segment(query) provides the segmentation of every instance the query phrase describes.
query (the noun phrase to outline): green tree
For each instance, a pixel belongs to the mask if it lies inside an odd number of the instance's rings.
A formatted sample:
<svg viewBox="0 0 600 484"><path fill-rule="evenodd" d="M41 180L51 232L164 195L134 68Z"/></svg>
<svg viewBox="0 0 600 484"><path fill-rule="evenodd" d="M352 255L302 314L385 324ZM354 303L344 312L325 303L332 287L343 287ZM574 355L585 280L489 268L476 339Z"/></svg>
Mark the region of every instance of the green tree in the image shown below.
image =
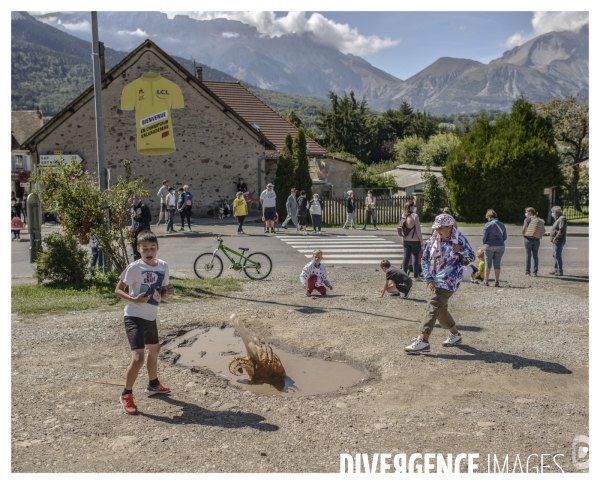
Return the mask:
<svg viewBox="0 0 600 484"><path fill-rule="evenodd" d="M297 190L305 190L308 198L312 197L312 180L310 175L307 149L307 144L305 134L305 130L301 127L293 141L293 147L292 151L294 163L295 175L295 182Z"/></svg>
<svg viewBox="0 0 600 484"><path fill-rule="evenodd" d="M380 192L388 193L388 188L396 189L397 187L394 177L390 175L385 175L376 172L374 168L359 161L357 161L352 167L351 183L353 188L361 187L375 189L375 194L378 194L377 188L383 189Z"/></svg>
<svg viewBox="0 0 600 484"><path fill-rule="evenodd" d="M424 197L423 215L423 219L428 221L434 219L440 212L442 207L444 191L437 178L431 171L428 165L427 168L422 174L422 179L424 183L423 193Z"/></svg>
<svg viewBox="0 0 600 484"><path fill-rule="evenodd" d="M396 153L396 158L399 164L421 164L420 157L421 152L426 144L424 140L414 135L412 135L396 142L394 149Z"/></svg>
<svg viewBox="0 0 600 484"><path fill-rule="evenodd" d="M288 132L285 139L283 148L280 155L275 176L275 186L277 191L276 204L277 212L281 218L286 212L286 201L288 196L290 195L291 189L295 187L295 175L293 153L293 142L291 134Z"/></svg>
<svg viewBox="0 0 600 484"><path fill-rule="evenodd" d="M129 263L127 249L129 234L125 229L130 216L127 210L127 202L133 194L149 196L148 192L143 189L143 179L129 181L131 171L129 160L123 160L127 174L125 179L119 176L116 182L108 189L101 193L96 177L88 172L82 173L80 165L72 159L69 164L61 157L54 160L54 169L45 168L41 173L31 177L31 182L40 184L43 188L34 192L38 194L43 205L51 213L60 214L65 233L86 243L90 236L94 236L98 242L98 246L111 261L116 272L121 273Z"/></svg>
<svg viewBox="0 0 600 484"><path fill-rule="evenodd" d="M322 141L327 149L331 151L344 151L352 154L362 161L367 161L373 144L373 122L367 112L367 102L365 98L359 102L354 98L354 92L346 93L341 98L336 94L330 91L329 96L331 105L328 111L318 110L319 120L314 123L323 133Z"/></svg>
<svg viewBox="0 0 600 484"><path fill-rule="evenodd" d="M443 166L450 152L460 144L460 138L453 133L441 133L443 134L432 135L429 139L423 146L419 155L419 160L421 164L431 166Z"/></svg>
<svg viewBox="0 0 600 484"><path fill-rule="evenodd" d="M510 115L501 116L493 125L484 113L479 117L469 133L450 154L442 171L448 188L453 210L464 220L475 222L484 221L486 209L493 208L506 222L517 222L522 220L523 208L533 205L541 214L547 210L548 202L542 193L545 187L558 185L561 181L560 160L556 149L550 117L538 114L531 103L522 97L514 102Z"/></svg>
<svg viewBox="0 0 600 484"><path fill-rule="evenodd" d="M294 110L292 110L288 113L283 115L283 117L289 121L291 123L298 128L299 128L304 125L301 119L295 114Z"/></svg>
<svg viewBox="0 0 600 484"><path fill-rule="evenodd" d="M580 164L589 159L589 104L586 98L578 94L577 96L569 96L565 99L553 98L546 104L537 104L538 112L550 116L554 132L555 141L562 164L571 172L567 182L567 187L573 200L576 210L581 211L580 200L578 189L580 174Z"/></svg>
<svg viewBox="0 0 600 484"><path fill-rule="evenodd" d="M424 139L426 141L432 136L438 132L438 127L439 121L429 113L425 112L422 113L417 110L416 114L412 115L409 133Z"/></svg>

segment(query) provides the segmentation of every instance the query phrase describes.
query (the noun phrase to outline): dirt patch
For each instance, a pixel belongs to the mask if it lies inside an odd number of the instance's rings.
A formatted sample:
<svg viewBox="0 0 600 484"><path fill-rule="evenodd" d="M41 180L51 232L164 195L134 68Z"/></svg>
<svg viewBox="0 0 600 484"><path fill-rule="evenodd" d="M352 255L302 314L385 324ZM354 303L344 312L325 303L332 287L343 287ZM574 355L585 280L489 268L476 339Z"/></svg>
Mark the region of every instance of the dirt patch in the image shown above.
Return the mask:
<svg viewBox="0 0 600 484"><path fill-rule="evenodd" d="M339 472L340 453L480 453L480 472L486 471L487 454L565 454L557 459L566 472L576 471L571 462L571 444L575 435L589 435L588 380L588 282L566 281L558 285L552 280L526 278L520 270L502 269L511 286L500 288L465 285L451 298L449 306L462 334L464 345L448 348L440 346L446 332L437 326L430 339L432 351L429 355L409 356L402 349L416 333L426 307L425 283L416 282L410 300L374 297L382 281L381 272L356 268L333 267L327 272L335 288L334 298L305 297L295 274L276 268L267 280L243 285L243 290L218 299L161 307L158 320L161 341L169 341L197 328L221 327L235 311L253 333L263 335L276 347L299 355L346 361L358 370L368 369L369 378L354 386L319 395L278 398L233 387L229 380L201 366L206 353L193 368L173 363L174 353L165 352L159 361L159 379L172 388L171 396L144 396L147 376L143 368L133 391L141 414L134 417L124 415L118 401L130 355L120 312L86 311L30 318L12 314L12 472L249 472L248 462L256 472Z"/></svg>

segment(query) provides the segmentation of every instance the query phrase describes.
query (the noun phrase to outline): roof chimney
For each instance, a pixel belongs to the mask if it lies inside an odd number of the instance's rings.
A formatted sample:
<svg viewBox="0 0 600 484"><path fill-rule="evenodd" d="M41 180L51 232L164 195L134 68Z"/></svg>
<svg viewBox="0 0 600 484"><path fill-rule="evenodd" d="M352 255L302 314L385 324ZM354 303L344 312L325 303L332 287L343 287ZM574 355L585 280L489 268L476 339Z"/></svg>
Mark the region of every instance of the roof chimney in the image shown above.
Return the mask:
<svg viewBox="0 0 600 484"><path fill-rule="evenodd" d="M202 67L196 67L196 76L199 82L202 82L203 80L202 71Z"/></svg>
<svg viewBox="0 0 600 484"><path fill-rule="evenodd" d="M41 119L43 119L42 113L41 112L39 106L36 106L36 115Z"/></svg>

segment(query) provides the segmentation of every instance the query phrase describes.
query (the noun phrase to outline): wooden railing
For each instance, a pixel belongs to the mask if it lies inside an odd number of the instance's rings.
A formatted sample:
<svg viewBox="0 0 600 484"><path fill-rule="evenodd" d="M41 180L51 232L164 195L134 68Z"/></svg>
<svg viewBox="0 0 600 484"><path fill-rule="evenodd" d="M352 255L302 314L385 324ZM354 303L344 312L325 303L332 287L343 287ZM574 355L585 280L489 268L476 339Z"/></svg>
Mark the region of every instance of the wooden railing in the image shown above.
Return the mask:
<svg viewBox="0 0 600 484"><path fill-rule="evenodd" d="M413 199L409 197L382 197L376 197L375 214L377 224L397 224L401 217L402 211L406 202ZM335 225L343 225L346 220L347 208L347 198L331 198L322 200L323 204L323 208L322 219L323 223ZM354 203L355 207L355 224L363 224L365 216L365 198L356 198Z"/></svg>

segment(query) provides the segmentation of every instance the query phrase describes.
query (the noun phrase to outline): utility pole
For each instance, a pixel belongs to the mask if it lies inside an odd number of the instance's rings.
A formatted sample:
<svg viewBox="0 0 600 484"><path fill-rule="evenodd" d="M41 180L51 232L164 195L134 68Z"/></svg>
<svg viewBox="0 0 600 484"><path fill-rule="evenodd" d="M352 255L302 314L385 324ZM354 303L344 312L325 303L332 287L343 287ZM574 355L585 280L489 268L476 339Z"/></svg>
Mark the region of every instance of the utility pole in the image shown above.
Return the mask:
<svg viewBox="0 0 600 484"><path fill-rule="evenodd" d="M97 155L99 186L100 192L104 192L108 188L107 177L107 172L105 156L105 148L102 97L102 84L101 80L102 72L100 54L101 45L99 41L97 11L91 11L92 35L92 51L94 84L95 118L97 147ZM111 261L105 251L103 270L111 270ZM110 213L107 206L106 220L106 224L110 225Z"/></svg>
<svg viewBox="0 0 600 484"><path fill-rule="evenodd" d="M92 54L93 64L94 86L95 114L96 131L99 186L101 192L107 189L107 184L105 152L102 100L101 68L100 57L100 49L98 33L98 28L97 11L91 11L92 29Z"/></svg>

